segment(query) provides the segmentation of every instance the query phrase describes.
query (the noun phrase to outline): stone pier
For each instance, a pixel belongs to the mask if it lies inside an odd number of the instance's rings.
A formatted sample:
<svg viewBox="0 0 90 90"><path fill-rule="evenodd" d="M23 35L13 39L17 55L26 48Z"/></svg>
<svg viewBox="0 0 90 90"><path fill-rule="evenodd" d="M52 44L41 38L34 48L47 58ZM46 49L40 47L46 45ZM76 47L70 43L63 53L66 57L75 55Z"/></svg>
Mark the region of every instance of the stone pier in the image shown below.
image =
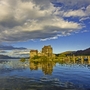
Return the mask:
<svg viewBox="0 0 90 90"><path fill-rule="evenodd" d="M67 56L68 63L69 62L73 61L73 63L76 63L78 61L80 61L82 65L83 64L86 62L88 62L89 65L90 63L90 56L76 56L72 55L74 56Z"/></svg>

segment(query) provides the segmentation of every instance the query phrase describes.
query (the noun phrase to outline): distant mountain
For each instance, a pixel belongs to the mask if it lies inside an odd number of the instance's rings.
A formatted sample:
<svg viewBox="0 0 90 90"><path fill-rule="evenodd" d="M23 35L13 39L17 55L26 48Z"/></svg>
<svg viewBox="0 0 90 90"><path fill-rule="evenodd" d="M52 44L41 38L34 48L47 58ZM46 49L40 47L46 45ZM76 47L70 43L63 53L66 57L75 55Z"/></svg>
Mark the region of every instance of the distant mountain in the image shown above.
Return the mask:
<svg viewBox="0 0 90 90"><path fill-rule="evenodd" d="M21 59L23 57L11 57L7 55L0 55L0 59ZM29 57L24 57L25 59L29 59Z"/></svg>
<svg viewBox="0 0 90 90"><path fill-rule="evenodd" d="M90 48L83 50L79 50L73 53L75 55L90 55Z"/></svg>
<svg viewBox="0 0 90 90"><path fill-rule="evenodd" d="M82 55L90 55L90 48L88 48L84 50L73 51L69 51L63 52L59 54L56 54L56 56L58 56L62 54L69 56L73 55L77 56Z"/></svg>
<svg viewBox="0 0 90 90"><path fill-rule="evenodd" d="M18 59L16 57L12 57L5 55L0 55L0 59ZM19 58L19 57L18 56L18 58Z"/></svg>

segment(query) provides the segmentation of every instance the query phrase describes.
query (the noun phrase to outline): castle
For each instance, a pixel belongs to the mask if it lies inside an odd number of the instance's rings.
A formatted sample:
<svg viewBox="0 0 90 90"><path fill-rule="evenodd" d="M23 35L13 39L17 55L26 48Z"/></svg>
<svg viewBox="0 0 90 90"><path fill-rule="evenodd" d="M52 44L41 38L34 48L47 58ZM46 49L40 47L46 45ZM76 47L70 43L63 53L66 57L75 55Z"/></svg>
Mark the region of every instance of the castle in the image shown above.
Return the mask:
<svg viewBox="0 0 90 90"><path fill-rule="evenodd" d="M51 45L47 45L49 46L44 46L42 49L41 53L39 52L37 51L39 50L31 50L30 53L30 58L34 57L35 55L38 56L45 56L50 57L54 57L53 51L53 47L52 49Z"/></svg>

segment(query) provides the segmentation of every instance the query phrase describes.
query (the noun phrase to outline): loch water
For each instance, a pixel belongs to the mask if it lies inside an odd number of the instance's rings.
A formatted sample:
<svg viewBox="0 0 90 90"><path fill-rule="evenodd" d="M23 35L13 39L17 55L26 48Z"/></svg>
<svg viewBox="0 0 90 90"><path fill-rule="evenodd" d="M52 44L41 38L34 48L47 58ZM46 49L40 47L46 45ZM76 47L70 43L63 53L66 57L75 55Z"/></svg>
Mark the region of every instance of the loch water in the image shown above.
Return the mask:
<svg viewBox="0 0 90 90"><path fill-rule="evenodd" d="M0 62L0 90L90 90L90 65L86 62L82 64L80 62L72 63L55 62L54 61L42 62L33 62L35 61L29 62L31 61L27 60L24 62L22 62L18 59L4 59L6 60L1 59Z"/></svg>

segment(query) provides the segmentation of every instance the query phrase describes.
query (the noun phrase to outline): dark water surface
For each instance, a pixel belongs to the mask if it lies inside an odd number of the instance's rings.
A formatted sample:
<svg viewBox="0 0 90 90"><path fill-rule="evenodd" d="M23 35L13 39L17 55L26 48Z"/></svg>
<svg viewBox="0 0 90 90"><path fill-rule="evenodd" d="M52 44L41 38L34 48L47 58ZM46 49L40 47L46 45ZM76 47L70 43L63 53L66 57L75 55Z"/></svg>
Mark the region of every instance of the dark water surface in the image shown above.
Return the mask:
<svg viewBox="0 0 90 90"><path fill-rule="evenodd" d="M83 64L77 63L74 64L70 63L68 64L56 62L50 62L52 61L46 62L29 62L27 59L25 62L21 62L20 60L11 59L13 60L0 60L0 90L90 90L90 65L87 63Z"/></svg>

